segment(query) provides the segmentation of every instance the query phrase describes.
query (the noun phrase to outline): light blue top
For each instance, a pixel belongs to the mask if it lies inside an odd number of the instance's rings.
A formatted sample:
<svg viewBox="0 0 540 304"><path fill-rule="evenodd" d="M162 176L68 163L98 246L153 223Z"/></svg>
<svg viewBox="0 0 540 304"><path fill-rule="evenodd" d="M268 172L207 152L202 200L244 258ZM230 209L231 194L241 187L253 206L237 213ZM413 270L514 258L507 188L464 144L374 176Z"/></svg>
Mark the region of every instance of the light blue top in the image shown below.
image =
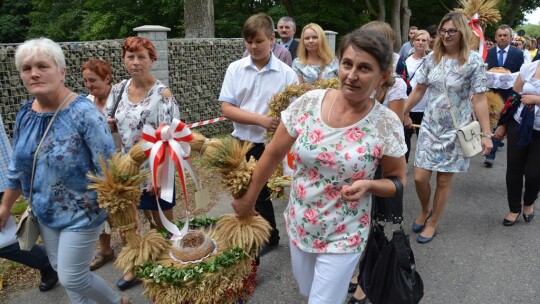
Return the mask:
<svg viewBox="0 0 540 304"><path fill-rule="evenodd" d="M97 228L107 217L106 211L98 206L96 192L87 189L90 180L86 176L88 172L100 174L99 157L109 158L115 151L112 135L104 117L90 100L80 95L65 109L60 111L46 136L38 153L33 188L32 208L41 223L51 228L68 231L77 231ZM8 179L8 189L22 189L24 196L29 199L32 168L34 153L54 113L38 113L31 109L33 99L25 103L17 114L13 140L13 156L9 166Z"/></svg>
<svg viewBox="0 0 540 304"><path fill-rule="evenodd" d="M11 157L11 147L4 129L3 122L0 115L0 193L5 191L7 184L7 174L9 161Z"/></svg>
<svg viewBox="0 0 540 304"><path fill-rule="evenodd" d="M298 57L294 59L292 67L295 72L303 77L304 82L313 84L320 79L326 79L336 77L338 76L339 62L335 56L332 61L321 71L321 66L319 65L303 64Z"/></svg>

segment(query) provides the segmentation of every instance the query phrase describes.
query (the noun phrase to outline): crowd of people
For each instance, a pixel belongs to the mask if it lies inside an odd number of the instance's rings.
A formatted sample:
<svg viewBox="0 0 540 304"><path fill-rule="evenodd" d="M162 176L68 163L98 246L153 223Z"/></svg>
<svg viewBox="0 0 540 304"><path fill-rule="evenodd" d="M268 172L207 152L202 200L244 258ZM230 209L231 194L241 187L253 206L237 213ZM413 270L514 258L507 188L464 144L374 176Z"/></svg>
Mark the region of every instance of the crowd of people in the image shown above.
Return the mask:
<svg viewBox="0 0 540 304"><path fill-rule="evenodd" d="M296 41L296 23L291 17L282 17L277 24L278 40L275 35L273 20L264 13L256 14L247 19L241 32L246 48L243 57L228 66L218 98L223 116L232 121L234 138L254 144L245 157L254 157L258 162L245 195L233 201L231 205L238 216L262 216L272 227L270 238L258 254L263 256L278 246L280 238L267 181L288 152L294 156L294 168L285 216L293 272L301 293L312 303L343 303L348 292L354 293L348 303L364 304L367 300L354 274L369 237L372 204L379 198L394 196L396 189L390 177L399 178L405 186L412 134L417 135L414 163L414 186L422 209L411 225L419 244L433 241L451 191L454 174L468 171L470 160L462 155L456 128L477 119L482 131L481 145L486 168L493 166L497 149L507 137L506 181L509 211L502 222L505 227L514 225L522 212L524 221L529 222L534 218L534 204L540 190L540 59L538 40L514 36L510 26L499 25L493 41L487 40L488 53L485 60L471 45L471 32L465 15L452 11L444 16L439 24L420 29L414 26L409 29L409 39L396 54L393 50L395 33L388 23L377 21L370 22L342 37L336 54L330 49L322 27L315 23L305 25ZM128 37L122 45L122 60L130 78L119 81L113 79L111 65L102 59L90 59L81 66L81 74L89 95L75 93L65 86L66 68L64 53L58 44L46 38L28 40L17 48L15 62L24 84L32 98L24 103L16 117L12 145L8 142L0 119L0 188L2 203L0 207L0 229L6 225L14 203L22 194L28 199L38 220L44 247L36 246L26 253L15 243L0 249L0 257L18 262L41 271L40 291L51 290L59 280L73 303L129 303L92 271L114 259L107 213L98 206L95 192L88 189L87 173L100 174L99 158L110 157L116 150L126 154L141 138L143 125L148 124L155 128L181 116L174 93L150 71L158 55L151 41L141 37ZM268 100L291 84L310 83L333 77L339 78L340 89L312 90L292 102L279 119L268 116ZM162 218L172 220L175 202L158 201L163 213L159 213L152 186L149 182L141 196L139 208L153 228L163 227ZM518 75L512 89L487 88L487 70L501 66ZM495 130L490 125L486 93L492 90L506 102ZM140 283L134 273L125 273L116 286L123 291ZM275 131L275 139L267 143L264 136L267 130ZM430 179L435 171L436 181L433 199ZM99 247L97 255L92 256L97 243Z"/></svg>

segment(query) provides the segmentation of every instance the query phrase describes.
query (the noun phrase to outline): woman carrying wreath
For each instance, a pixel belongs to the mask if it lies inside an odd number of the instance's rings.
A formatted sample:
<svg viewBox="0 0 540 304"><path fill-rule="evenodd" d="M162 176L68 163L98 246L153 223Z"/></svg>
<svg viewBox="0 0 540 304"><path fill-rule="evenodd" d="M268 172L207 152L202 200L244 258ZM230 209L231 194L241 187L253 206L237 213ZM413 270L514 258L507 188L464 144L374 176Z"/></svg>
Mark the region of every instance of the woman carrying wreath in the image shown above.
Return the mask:
<svg viewBox="0 0 540 304"><path fill-rule="evenodd" d="M270 142L257 164L246 194L232 203L235 212L240 216L257 215L254 206L258 193L291 148L295 159L295 163L288 206L285 212L286 226L289 235L293 272L302 295L309 298L309 303L343 303L347 295L347 284L366 245L370 225L371 195L392 196L395 192L395 185L388 179L373 180L377 167L381 164L384 176L396 176L405 184L406 166L404 156L406 149L401 121L396 114L370 96L379 86L389 86L393 84L392 52L388 41L377 33L369 30L358 30L345 36L341 41L339 51L339 76L341 88L337 90L313 90L301 96L281 114L282 120L274 137L278 139Z"/></svg>

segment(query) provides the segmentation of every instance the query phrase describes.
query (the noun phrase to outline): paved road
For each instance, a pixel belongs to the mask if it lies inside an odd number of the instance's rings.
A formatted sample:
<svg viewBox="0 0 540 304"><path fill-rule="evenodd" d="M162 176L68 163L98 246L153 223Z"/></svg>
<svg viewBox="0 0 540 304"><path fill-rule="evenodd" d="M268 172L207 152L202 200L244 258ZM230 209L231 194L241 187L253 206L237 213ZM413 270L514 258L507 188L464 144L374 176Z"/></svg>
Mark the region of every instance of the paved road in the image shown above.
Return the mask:
<svg viewBox="0 0 540 304"><path fill-rule="evenodd" d="M438 229L438 235L430 244L422 245L416 243L410 225L418 212L419 206L414 189L411 164L409 164L408 185L405 191L405 206L404 211L406 231L411 234L411 242L418 265L418 269L425 283L425 295L422 303L434 304L467 303L477 304L540 303L540 237L540 218L535 218L529 225L521 219L514 227L504 227L501 222L507 211L505 183L504 179L506 152L504 147L498 154L494 167L490 169L484 168L481 157L473 157L469 172L457 175L454 179L454 186L443 218ZM280 247L262 258L260 269L258 274L259 284L250 302L254 304L289 303L307 303L298 293L291 270L287 237L284 232L284 221L281 215L285 207L284 202L275 202L278 224L282 232ZM52 291L42 294L36 288L8 302L13 304L28 303L69 303L65 291L59 286ZM109 265L96 272L113 285L122 272ZM126 292L135 304L151 302L142 295L144 289L140 286ZM229 198L224 197L216 208L211 211L211 216L230 211Z"/></svg>

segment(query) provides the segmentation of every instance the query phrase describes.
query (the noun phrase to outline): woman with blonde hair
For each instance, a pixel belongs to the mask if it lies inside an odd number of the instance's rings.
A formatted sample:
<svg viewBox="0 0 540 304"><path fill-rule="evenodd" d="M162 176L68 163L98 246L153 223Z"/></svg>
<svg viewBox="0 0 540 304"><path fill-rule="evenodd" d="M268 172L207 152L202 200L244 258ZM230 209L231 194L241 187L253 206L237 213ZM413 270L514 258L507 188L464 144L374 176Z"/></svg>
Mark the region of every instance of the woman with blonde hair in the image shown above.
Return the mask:
<svg viewBox="0 0 540 304"><path fill-rule="evenodd" d="M315 83L317 80L337 77L338 65L338 61L334 54L330 49L324 31L318 24L311 23L303 27L297 53L297 58L293 61L292 68L297 73L300 83Z"/></svg>
<svg viewBox="0 0 540 304"><path fill-rule="evenodd" d="M471 122L473 109L480 123L483 134L481 140L483 155L487 155L492 147L491 135L486 94L488 90L484 62L477 52L470 51L469 46L471 31L464 15L457 12L450 12L443 17L438 29L439 38L435 40L434 50L426 58L426 62L416 71L417 83L406 102L405 109L406 116L427 92L428 99L418 137L414 166L414 177L417 194L421 204L421 212L413 223L413 231L420 234L416 241L422 244L430 242L436 234L436 230L449 197L453 178L455 173L468 171L469 159L462 155L460 143L457 138L457 131L453 121L453 115L458 128ZM431 193L430 179L434 170L436 174L436 185L432 208L430 205ZM404 125L409 127L413 124L410 118L405 117Z"/></svg>

